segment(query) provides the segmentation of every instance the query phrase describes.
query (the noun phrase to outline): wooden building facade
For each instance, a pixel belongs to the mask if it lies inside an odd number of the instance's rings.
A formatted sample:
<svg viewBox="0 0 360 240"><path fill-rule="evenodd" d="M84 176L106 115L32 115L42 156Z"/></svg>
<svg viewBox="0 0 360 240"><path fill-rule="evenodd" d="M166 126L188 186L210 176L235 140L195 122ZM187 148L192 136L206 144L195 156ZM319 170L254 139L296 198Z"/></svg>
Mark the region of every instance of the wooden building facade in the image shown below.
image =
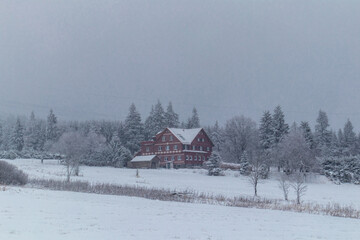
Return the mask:
<svg viewBox="0 0 360 240"><path fill-rule="evenodd" d="M189 129L171 128L167 128L155 135L152 141L146 141L141 143L141 150L135 156L151 156L156 155L159 159L159 166L162 167L173 168L171 167L179 168L183 167L200 166L206 161L207 161L210 156L214 145L209 137L206 133L203 128Z"/></svg>

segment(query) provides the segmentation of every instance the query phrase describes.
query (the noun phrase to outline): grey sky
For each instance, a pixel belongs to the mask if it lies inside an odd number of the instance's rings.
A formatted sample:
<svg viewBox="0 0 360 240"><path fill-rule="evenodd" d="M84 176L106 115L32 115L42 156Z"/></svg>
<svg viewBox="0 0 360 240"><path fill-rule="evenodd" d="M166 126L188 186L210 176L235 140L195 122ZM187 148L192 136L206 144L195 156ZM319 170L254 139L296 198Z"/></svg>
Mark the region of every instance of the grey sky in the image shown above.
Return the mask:
<svg viewBox="0 0 360 240"><path fill-rule="evenodd" d="M211 124L218 120L223 123L232 116L242 114L258 121L263 111L267 109L272 110L278 103L282 106L288 122L308 120L313 124L320 108L327 112L333 129L342 127L347 118L351 119L359 131L360 125L360 73L360 1L315 0L311 1L212 1L208 0L198 1L91 1L87 0L59 1L27 1L1 0L0 8L0 113L29 114L32 109L43 118L51 106L62 119L123 119L131 102L135 103L144 118L158 98L165 106L170 99L183 120L189 116L194 105L198 108L202 123Z"/></svg>

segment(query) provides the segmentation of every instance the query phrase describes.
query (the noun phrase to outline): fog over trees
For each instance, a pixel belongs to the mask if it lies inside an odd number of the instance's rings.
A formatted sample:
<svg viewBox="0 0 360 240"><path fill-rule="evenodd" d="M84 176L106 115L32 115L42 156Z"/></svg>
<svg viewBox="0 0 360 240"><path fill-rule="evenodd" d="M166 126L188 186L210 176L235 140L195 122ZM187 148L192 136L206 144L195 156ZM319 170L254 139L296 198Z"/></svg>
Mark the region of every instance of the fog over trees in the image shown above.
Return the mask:
<svg viewBox="0 0 360 240"><path fill-rule="evenodd" d="M126 118L122 121L116 120L64 121L58 118L55 112L51 109L46 119L38 118L35 113L31 112L29 117L11 117L3 118L0 123L0 143L1 157L6 158L26 157L41 158L63 158L69 174L76 172L81 164L103 166L126 167L128 163L139 150L141 141L150 140L160 131L168 127L176 127L191 128L204 127L214 144L213 150L217 153L216 159L225 162L237 164L241 174L250 176L255 188L260 179L267 177L272 167L287 174L317 172L325 174L334 181L343 182L360 182L360 156L360 134L356 134L352 123L349 118L342 129L333 130L326 112L319 110L314 131L307 120L299 123L292 123L290 128L280 105L276 106L273 111L264 110L262 117L257 121L244 116L235 116L231 118L222 126L216 121L212 126L201 126L200 115L195 106L189 116L183 122L170 101L165 110L159 99L150 110L147 117L142 117L134 104L130 105Z"/></svg>

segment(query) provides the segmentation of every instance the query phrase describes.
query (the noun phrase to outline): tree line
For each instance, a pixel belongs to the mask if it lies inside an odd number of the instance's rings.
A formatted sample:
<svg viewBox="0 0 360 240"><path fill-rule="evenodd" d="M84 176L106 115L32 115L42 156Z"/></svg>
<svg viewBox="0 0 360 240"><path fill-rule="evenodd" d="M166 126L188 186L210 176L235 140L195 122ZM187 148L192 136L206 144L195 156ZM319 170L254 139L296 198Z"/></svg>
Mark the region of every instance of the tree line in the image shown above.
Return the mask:
<svg viewBox="0 0 360 240"><path fill-rule="evenodd" d="M200 127L200 121L196 108L194 107L191 115L186 121L180 122L179 116L174 110L170 101L165 111L161 102L157 100L157 104L153 105L147 118L143 121L141 115L137 110L135 104L131 104L129 111L126 117L123 121L94 120L84 121L59 121L53 110L50 111L46 119L37 118L33 111L29 117L9 117L0 121L0 158L51 158L63 156L63 161L70 161L72 166L69 164L69 171L76 170L80 164L94 165L99 166L106 166L124 167L140 149L140 141L149 140L158 132L168 127L196 128Z"/></svg>
<svg viewBox="0 0 360 240"><path fill-rule="evenodd" d="M300 172L304 173L309 172L320 172L337 181L342 182L353 182L360 183L360 156L360 138L360 134L356 134L350 120L347 121L342 128L337 131L330 129L330 125L326 112L321 110L319 111L314 130L311 129L309 122L305 121L298 123L294 122L291 126L285 121L285 116L280 106L276 106L272 113L268 110L263 112L259 125L252 119L242 116L236 116L227 121L225 126L221 127L217 122L212 126L208 126L206 129L215 144L217 150L220 154L222 161L235 163L240 166L240 172L244 174L254 174L254 168L258 173L259 177L266 178L271 167L275 167L279 171L287 173L289 175Z"/></svg>
<svg viewBox="0 0 360 240"><path fill-rule="evenodd" d="M290 125L285 120L285 116L280 106L276 106L273 112L264 111L259 123L245 116L235 116L229 120L221 127L217 121L214 125L204 127L215 145L214 149L224 162L239 164L241 174L249 174L255 169L259 169L259 176L266 178L271 167L275 167L280 171L288 173L316 171L322 172L334 180L353 182L360 181L359 175L354 169L360 168L359 160L360 152L360 134L356 134L350 119L346 122L343 128L337 131L331 130L326 112L319 110L314 131L308 122L304 121ZM100 121L96 120L82 121L59 121L51 109L46 119L37 118L33 112L27 117L10 117L0 122L0 157L5 158L25 157L38 158L53 158L57 152L76 160L77 165L82 164L102 166L106 165L118 167L126 166L128 162L140 148L140 141L149 140L160 131L167 127L196 128L201 127L199 116L195 106L190 117L185 121L180 122L179 116L174 110L170 101L165 109L161 102L157 101L151 108L147 117L143 120L135 105L131 104L126 118L122 121Z"/></svg>

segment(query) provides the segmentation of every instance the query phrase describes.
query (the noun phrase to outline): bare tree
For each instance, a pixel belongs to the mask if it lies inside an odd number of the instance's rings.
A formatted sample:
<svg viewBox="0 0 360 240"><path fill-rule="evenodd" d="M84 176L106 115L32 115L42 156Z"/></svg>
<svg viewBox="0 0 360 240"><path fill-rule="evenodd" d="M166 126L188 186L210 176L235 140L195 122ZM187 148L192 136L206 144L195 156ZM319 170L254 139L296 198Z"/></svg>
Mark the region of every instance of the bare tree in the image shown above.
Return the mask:
<svg viewBox="0 0 360 240"><path fill-rule="evenodd" d="M251 172L249 176L249 181L252 186L253 186L254 190L254 196L257 197L258 188L258 184L261 183L262 179L263 179L264 171L267 171L267 168L265 162L265 156L264 151L262 151L258 150L253 153L251 157Z"/></svg>
<svg viewBox="0 0 360 240"><path fill-rule="evenodd" d="M79 172L79 166L82 153L83 155L84 142L84 138L80 133L76 132L68 132L70 133L65 133L62 135L57 143L53 145L53 150L65 155L65 159L62 160L62 162L65 166L66 170L66 175L68 183L70 180L70 176L74 174L78 174Z"/></svg>
<svg viewBox="0 0 360 240"><path fill-rule="evenodd" d="M231 162L235 162L240 163L243 152L246 151L250 154L258 144L259 140L258 135L259 137L258 131L256 127L256 122L250 119L243 116L237 116L227 121L226 126L224 132L223 140L224 140L222 151L222 155L226 161Z"/></svg>
<svg viewBox="0 0 360 240"><path fill-rule="evenodd" d="M295 191L297 197L296 200L297 204L300 204L301 202L301 197L304 196L307 189L307 186L305 182L305 175L302 173L297 173L293 175L292 180L291 186Z"/></svg>
<svg viewBox="0 0 360 240"><path fill-rule="evenodd" d="M282 174L278 181L278 185L281 190L283 191L284 198L287 202L288 200L288 195L290 188L291 184L290 186L289 178L286 174Z"/></svg>
<svg viewBox="0 0 360 240"><path fill-rule="evenodd" d="M88 154L98 150L103 143L104 139L98 135L94 133L90 133L86 136L75 131L71 132L64 133L56 144L54 144L52 150L60 153L65 155L65 159L62 160L62 162L65 166L66 170L67 181L70 182L70 176L72 175L79 176L79 167L82 160L92 155Z"/></svg>
<svg viewBox="0 0 360 240"><path fill-rule="evenodd" d="M273 152L273 156L279 163L279 165L283 167L284 171L290 174L298 170L301 172L305 172L310 170L314 167L316 163L315 156L313 152L310 148L303 135L302 131L295 126L293 126L290 132L279 144L277 148Z"/></svg>

